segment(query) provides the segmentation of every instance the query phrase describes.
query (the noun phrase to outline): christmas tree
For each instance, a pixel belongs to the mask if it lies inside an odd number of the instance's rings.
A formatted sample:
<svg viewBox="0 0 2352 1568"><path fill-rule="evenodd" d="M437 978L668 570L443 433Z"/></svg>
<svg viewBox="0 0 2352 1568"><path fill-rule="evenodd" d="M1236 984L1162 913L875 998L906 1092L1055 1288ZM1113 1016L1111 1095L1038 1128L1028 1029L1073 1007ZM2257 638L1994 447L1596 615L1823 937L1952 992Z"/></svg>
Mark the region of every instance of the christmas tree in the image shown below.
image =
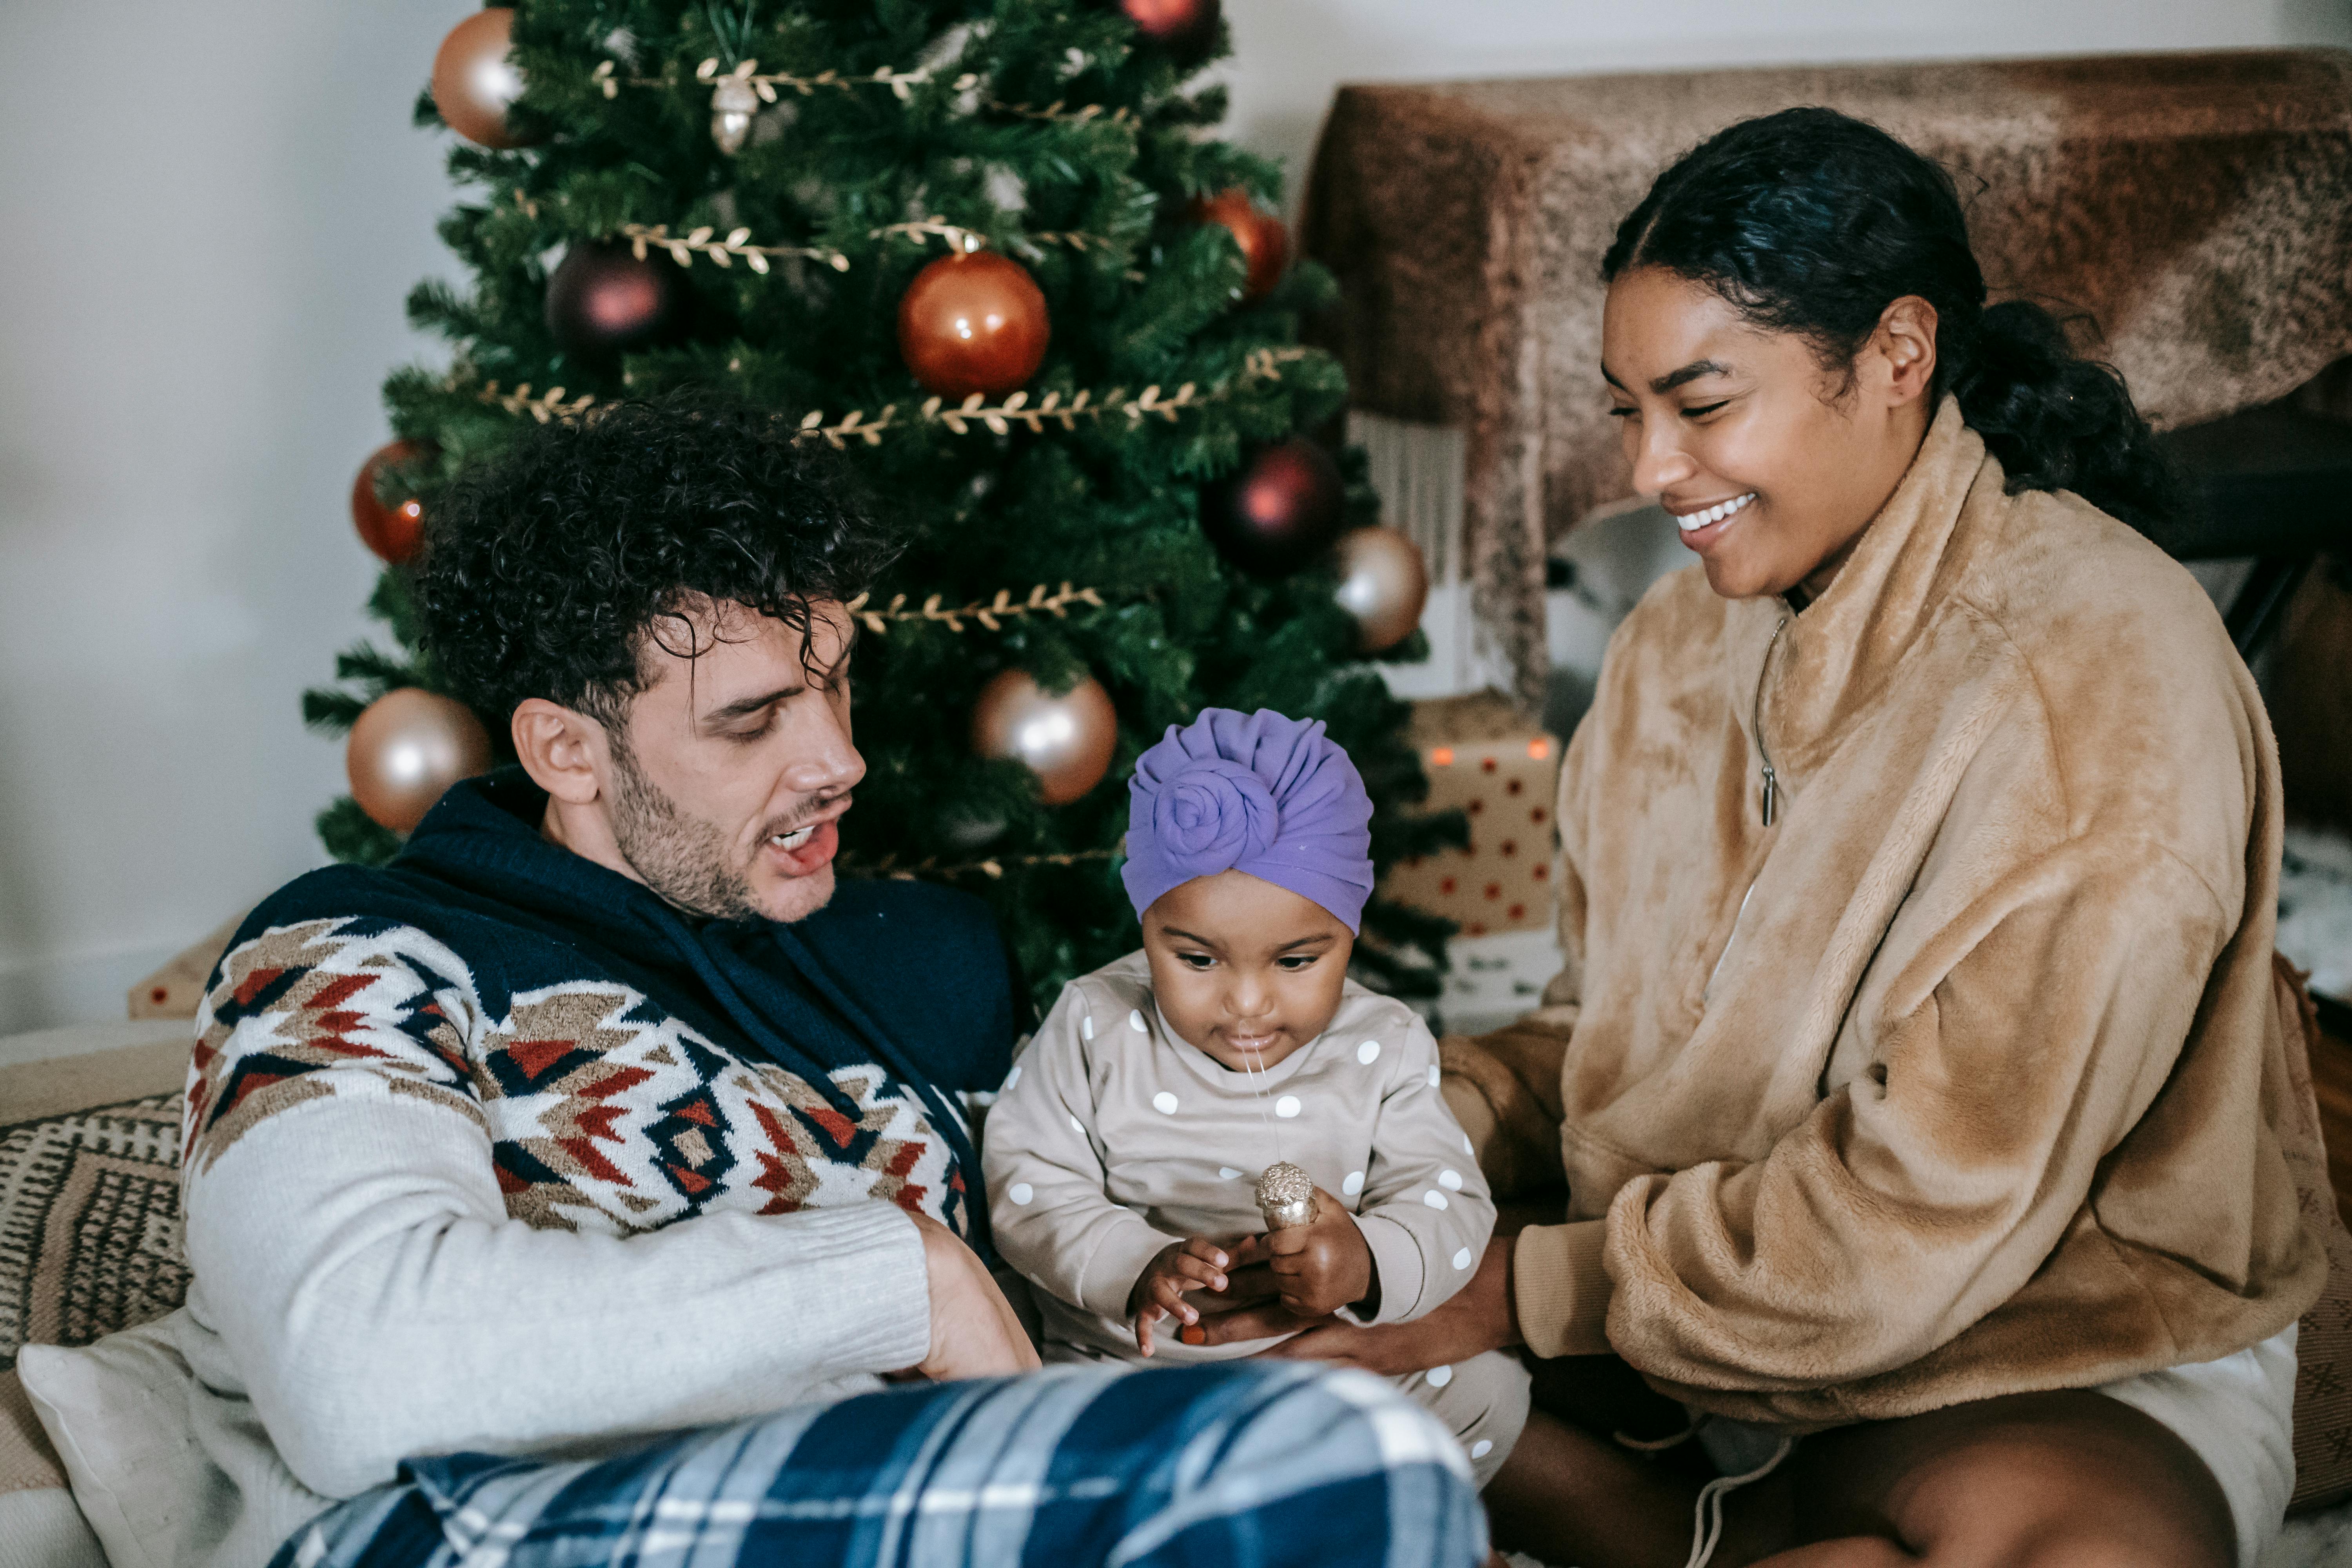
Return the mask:
<svg viewBox="0 0 2352 1568"><path fill-rule="evenodd" d="M843 831L843 874L941 878L991 899L1038 1000L1139 941L1117 874L1134 755L1208 704L1323 718L1360 766L1374 803L1379 864L1465 839L1462 819L1415 815L1427 786L1396 702L1360 650L1389 639L1384 658L1423 658L1412 586L1367 606L1360 573L1340 586L1333 541L1402 575L1357 454L1329 459L1308 436L1336 425L1346 392L1335 361L1297 342L1300 317L1331 303L1332 280L1311 262L1285 268L1276 165L1205 133L1224 113L1222 89L1186 91L1185 79L1226 47L1214 0L532 0L469 17L445 42L416 121L462 132L448 164L469 196L439 227L473 275L468 291L425 282L408 300L410 320L452 344L451 366L396 370L383 390L397 442L369 460L353 496L363 535L389 563L370 605L399 646L344 654L337 688L308 694L305 717L328 732L350 731L354 781L398 767L379 753L504 756L504 716L414 726L436 677L416 649L402 565L440 486L534 421L591 417L597 404L694 384L772 407L848 455L914 541L886 583L861 603L856 730L870 770ZM1405 994L1433 993L1447 923L1376 899L1357 952L1362 977ZM439 783L409 807L342 798L320 814L320 837L339 858L382 862Z"/></svg>

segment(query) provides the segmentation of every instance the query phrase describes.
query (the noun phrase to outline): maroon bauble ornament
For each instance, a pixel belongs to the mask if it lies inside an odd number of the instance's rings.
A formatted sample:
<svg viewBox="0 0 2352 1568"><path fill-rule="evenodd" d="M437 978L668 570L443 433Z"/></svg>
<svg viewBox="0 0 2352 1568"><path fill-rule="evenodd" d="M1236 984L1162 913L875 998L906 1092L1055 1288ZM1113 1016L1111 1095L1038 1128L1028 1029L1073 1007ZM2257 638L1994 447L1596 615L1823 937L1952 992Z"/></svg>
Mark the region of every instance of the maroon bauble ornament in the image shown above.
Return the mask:
<svg viewBox="0 0 2352 1568"><path fill-rule="evenodd" d="M1281 278L1288 259L1288 241L1286 227L1278 217L1258 210L1247 192L1234 187L1213 198L1194 202L1192 210L1195 220L1220 224L1234 235L1248 266L1244 293L1246 300L1254 301L1269 294Z"/></svg>
<svg viewBox="0 0 2352 1568"><path fill-rule="evenodd" d="M1134 24L1139 35L1181 62L1191 62L1204 57L1214 44L1221 17L1221 0L1118 0L1119 8Z"/></svg>
<svg viewBox="0 0 2352 1568"><path fill-rule="evenodd" d="M406 565L420 548L424 516L422 505L413 495L392 506L381 500L381 479L386 471L412 470L432 460L436 449L427 443L399 439L378 449L366 459L354 480L351 502L355 529L367 547L390 565Z"/></svg>
<svg viewBox="0 0 2352 1568"><path fill-rule="evenodd" d="M368 706L354 723L347 741L347 773L353 799L373 820L394 832L405 834L415 826L452 784L487 770L490 763L490 741L481 722L464 703L418 688L394 689Z"/></svg>
<svg viewBox="0 0 2352 1568"><path fill-rule="evenodd" d="M1334 599L1357 621L1359 651L1381 652L1406 639L1419 626L1428 590L1426 563L1420 547L1401 531L1385 526L1369 526L1346 531L1334 551L1333 564L1339 579Z"/></svg>
<svg viewBox="0 0 2352 1568"><path fill-rule="evenodd" d="M1058 694L1048 692L1023 669L1004 669L983 687L973 707L971 747L981 757L1018 759L1038 777L1040 799L1047 805L1064 805L1087 794L1105 776L1115 752L1118 733L1117 712L1106 689L1091 676L1081 679L1070 690Z"/></svg>
<svg viewBox="0 0 2352 1568"><path fill-rule="evenodd" d="M523 91L523 78L509 58L512 9L494 6L478 12L462 21L446 36L435 57L429 90L443 121L463 137L488 149L505 150L530 144L509 128L506 110Z"/></svg>
<svg viewBox="0 0 2352 1568"><path fill-rule="evenodd" d="M928 264L914 279L900 300L898 328L902 357L919 384L947 399L961 400L976 392L992 397L1018 390L1034 375L1044 359L1050 338L1050 323L1045 298L1029 272L1017 262L991 250L953 253Z"/></svg>
<svg viewBox="0 0 2352 1568"><path fill-rule="evenodd" d="M1320 447L1308 440L1297 437L1261 450L1231 479L1202 496L1202 524L1223 556L1239 570L1262 578L1276 578L1295 573L1322 556L1338 538L1343 522L1344 486L1335 463Z"/></svg>
<svg viewBox="0 0 2352 1568"><path fill-rule="evenodd" d="M582 241L572 246L550 279L545 299L545 323L551 336L568 353L589 359L608 357L648 345L667 335L684 313L685 293L676 264L666 257L639 258L627 245Z"/></svg>

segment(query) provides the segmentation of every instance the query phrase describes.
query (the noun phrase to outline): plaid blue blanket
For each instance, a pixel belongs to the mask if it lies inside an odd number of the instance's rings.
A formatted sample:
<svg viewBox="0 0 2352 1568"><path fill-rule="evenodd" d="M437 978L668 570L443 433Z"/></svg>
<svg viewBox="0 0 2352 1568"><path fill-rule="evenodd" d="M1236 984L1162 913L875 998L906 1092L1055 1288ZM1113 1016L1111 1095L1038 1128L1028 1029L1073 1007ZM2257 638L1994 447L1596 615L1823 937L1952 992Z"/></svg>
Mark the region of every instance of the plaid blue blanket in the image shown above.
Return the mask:
<svg viewBox="0 0 2352 1568"><path fill-rule="evenodd" d="M727 1568L732 1564L1043 1568L1315 1565L1318 1568L1471 1568L1486 1555L1486 1524L1461 1450L1443 1426L1382 1379L1300 1363L1236 1363L1188 1368L1056 1367L1020 1379L913 1385L660 1439L614 1457L562 1464L467 1454L411 1461L397 1482L345 1502L296 1533L273 1559L273 1568Z"/></svg>

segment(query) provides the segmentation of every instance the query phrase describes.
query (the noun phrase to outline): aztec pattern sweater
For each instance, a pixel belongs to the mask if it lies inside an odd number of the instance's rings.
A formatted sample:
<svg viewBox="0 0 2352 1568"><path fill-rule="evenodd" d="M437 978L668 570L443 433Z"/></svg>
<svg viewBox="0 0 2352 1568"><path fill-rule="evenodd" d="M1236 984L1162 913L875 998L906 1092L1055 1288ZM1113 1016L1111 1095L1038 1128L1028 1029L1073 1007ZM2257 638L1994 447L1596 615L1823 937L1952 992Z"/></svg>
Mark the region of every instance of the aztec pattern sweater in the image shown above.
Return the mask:
<svg viewBox="0 0 2352 1568"><path fill-rule="evenodd" d="M986 1246L979 1170L957 1092L995 1089L1010 1066L1015 990L989 913L970 896L911 882L844 883L829 908L796 925L685 920L645 888L541 838L544 796L513 772L455 788L387 869L329 868L292 882L247 918L212 982L191 1064L184 1153L192 1289L188 1356L206 1391L248 1399L277 1455L304 1489L336 1497L389 1479L402 1457L457 1449L544 1453L845 1395L926 1354L929 1329L920 1241L899 1210L920 1210Z"/></svg>

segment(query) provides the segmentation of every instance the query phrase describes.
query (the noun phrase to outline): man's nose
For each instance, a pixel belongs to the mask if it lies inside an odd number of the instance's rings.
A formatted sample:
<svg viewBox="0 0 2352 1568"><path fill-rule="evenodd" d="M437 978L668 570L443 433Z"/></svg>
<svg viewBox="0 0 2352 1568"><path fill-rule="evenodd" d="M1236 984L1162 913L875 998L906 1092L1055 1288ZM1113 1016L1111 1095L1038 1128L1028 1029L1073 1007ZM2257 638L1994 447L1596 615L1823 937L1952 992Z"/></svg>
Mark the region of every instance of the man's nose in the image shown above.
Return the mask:
<svg viewBox="0 0 2352 1568"><path fill-rule="evenodd" d="M863 758L852 742L845 723L831 704L809 704L814 710L809 722L803 727L794 753L786 765L783 782L788 788L800 795L839 794L855 786L866 771Z"/></svg>
<svg viewBox="0 0 2352 1568"><path fill-rule="evenodd" d="M1633 484L1638 494L1657 495L1665 489L1696 474L1698 466L1680 449L1677 432L1671 423L1647 422L1639 429L1633 458Z"/></svg>

